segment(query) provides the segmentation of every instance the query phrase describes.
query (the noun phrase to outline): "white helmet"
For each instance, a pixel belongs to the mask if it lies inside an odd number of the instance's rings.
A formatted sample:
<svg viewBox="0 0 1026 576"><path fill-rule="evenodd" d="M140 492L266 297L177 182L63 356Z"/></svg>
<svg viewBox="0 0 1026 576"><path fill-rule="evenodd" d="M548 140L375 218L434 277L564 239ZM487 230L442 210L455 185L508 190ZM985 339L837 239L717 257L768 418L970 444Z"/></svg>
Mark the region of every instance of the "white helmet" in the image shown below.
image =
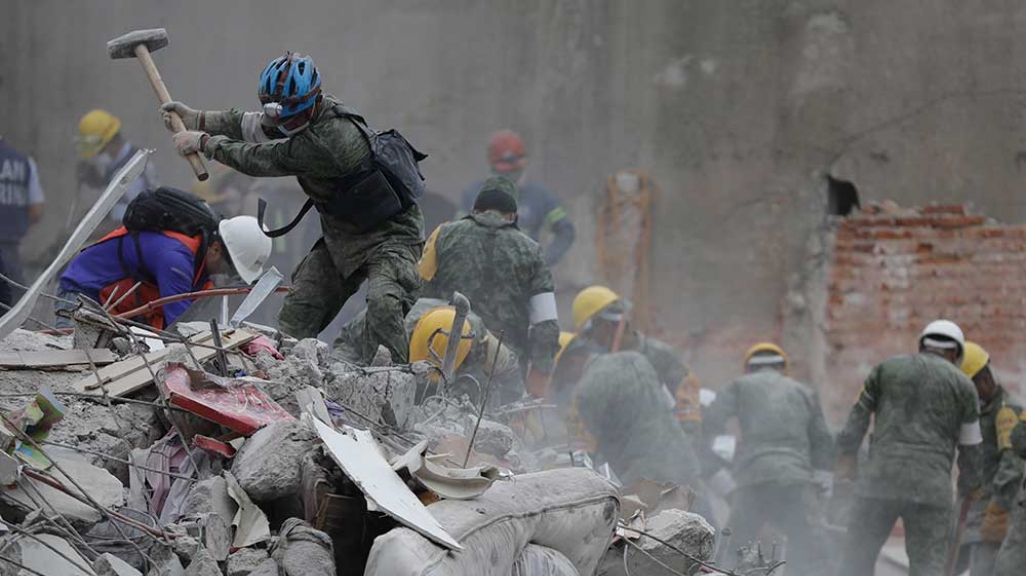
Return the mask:
<svg viewBox="0 0 1026 576"><path fill-rule="evenodd" d="M271 254L272 248L272 240L264 234L259 225L257 219L251 216L239 216L220 221L218 228L220 236L240 277L247 283L253 283L260 275Z"/></svg>
<svg viewBox="0 0 1026 576"><path fill-rule="evenodd" d="M953 322L941 319L942 320L936 320L927 325L921 334L919 339L920 345L931 336L941 337L955 342L958 346L959 351L958 355L960 359L964 351L965 343L964 334L960 327Z"/></svg>

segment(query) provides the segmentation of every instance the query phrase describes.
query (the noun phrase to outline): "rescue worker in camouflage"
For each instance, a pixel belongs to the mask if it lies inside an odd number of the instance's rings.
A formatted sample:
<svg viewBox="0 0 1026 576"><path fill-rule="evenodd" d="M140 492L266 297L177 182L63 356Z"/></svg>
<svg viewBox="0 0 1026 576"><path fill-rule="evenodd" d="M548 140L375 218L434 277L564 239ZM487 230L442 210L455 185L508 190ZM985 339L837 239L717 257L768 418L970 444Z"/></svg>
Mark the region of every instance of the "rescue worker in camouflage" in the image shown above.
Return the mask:
<svg viewBox="0 0 1026 576"><path fill-rule="evenodd" d="M832 483L833 439L827 427L817 392L787 376L788 360L783 350L769 342L752 346L745 356L744 363L746 374L723 387L704 414L705 437L712 438L724 433L729 419L736 418L741 432L733 473L737 483L728 524L733 531L732 542L737 547L756 541L759 530L766 524L773 524L787 536L788 572L807 576L826 573L825 543L820 539L820 494L828 492Z"/></svg>
<svg viewBox="0 0 1026 576"><path fill-rule="evenodd" d="M460 377L466 375L472 376L483 386L494 371L492 400L500 405L515 401L523 397L524 383L516 354L504 344L499 345L497 337L487 329L480 317L472 311L468 315L470 345L458 365L455 373L456 379L450 392L450 396L460 397L465 391L475 400L480 391L474 389L470 382L461 381ZM418 334L416 330L426 328L420 320L432 311L451 308L445 300L430 298L419 298L406 316L404 325L411 342L410 361L426 359L439 366L431 357L420 358L413 352L419 339L426 341L435 330L429 329L426 334ZM361 311L356 317L345 325L334 343L333 356L352 362L359 359L366 319L366 311ZM429 347L438 349L437 356L443 357L447 338L443 335ZM423 341L420 350L426 350L429 346ZM452 330L450 321L445 330Z"/></svg>
<svg viewBox="0 0 1026 576"><path fill-rule="evenodd" d="M855 475L855 458L872 419L874 426L867 463L858 475L840 573L847 576L865 576L873 573L874 564L898 517L903 520L911 576L942 576L948 559L953 525L952 483L951 472L957 447L961 473L966 476L966 489L979 488L976 458L981 439L978 396L972 383L959 369L965 341L960 328L952 322L941 320L929 324L920 337L919 354L892 357L872 369L837 441L838 458L835 475L838 481L851 481Z"/></svg>
<svg viewBox="0 0 1026 576"><path fill-rule="evenodd" d="M447 299L455 290L464 293L473 304L475 311L494 335L504 331L503 343L508 345L520 359L523 373L531 380L548 379L558 347L559 331L552 276L538 244L518 229L516 222L517 206L512 182L498 175L486 181L477 197L471 215L438 227L428 240L418 269L425 283L424 296Z"/></svg>
<svg viewBox="0 0 1026 576"><path fill-rule="evenodd" d="M675 421L672 404L650 362L640 353L628 351L616 353L594 355L587 363L580 379L569 396L569 400L587 431L595 440L597 453L607 462L624 485L628 486L642 479L682 486L699 487L699 464L691 444ZM564 399L563 410L569 409Z"/></svg>
<svg viewBox="0 0 1026 576"><path fill-rule="evenodd" d="M970 576L992 576L998 551L1008 531L1009 513L1015 504L1018 490L1023 478L1024 461L1012 449L1012 432L1019 421L1022 410L995 380L990 365L990 355L976 343L966 342L962 371L972 379L980 398L981 410L980 424L983 440L980 451L982 488L970 494L960 486L963 498L970 498L971 502L964 529L962 543L970 548Z"/></svg>
<svg viewBox="0 0 1026 576"><path fill-rule="evenodd" d="M1026 479L1021 484L1011 511L1008 531L997 555L995 563L994 576L1021 576L1026 566ZM1026 459L1026 412L1022 412L1018 423L1011 432L1011 442L1013 450L1019 458Z"/></svg>
<svg viewBox="0 0 1026 576"><path fill-rule="evenodd" d="M415 267L423 246L423 217L414 202L382 220L371 219L373 210L347 210L361 200L374 201L396 191L363 188L381 173L371 163L371 148L357 124L365 120L332 96L321 94L319 73L310 59L290 54L272 61L262 75L261 90L264 112L245 112L234 108L226 112L198 111L175 101L164 106L165 123L170 127L169 111L177 112L188 129L172 137L181 154L199 152L246 175L261 177L293 175L317 208L323 235L293 273L292 286L279 316L279 329L296 338L315 337L328 326L346 301L367 281L367 313L370 327L363 342L361 362L369 363L380 345L386 346L395 362L406 362L408 342L403 320L420 286Z"/></svg>
<svg viewBox="0 0 1026 576"><path fill-rule="evenodd" d="M618 343L617 351L636 351L644 355L655 369L661 382L674 399L676 419L689 437L697 441L702 435L702 412L699 398L700 388L698 380L673 347L657 339L647 336L630 326L628 304L609 288L602 286L592 286L580 291L573 303L573 313L577 334L566 353L568 357L573 357L579 350L590 348L610 352ZM621 335L617 343L618 331Z"/></svg>

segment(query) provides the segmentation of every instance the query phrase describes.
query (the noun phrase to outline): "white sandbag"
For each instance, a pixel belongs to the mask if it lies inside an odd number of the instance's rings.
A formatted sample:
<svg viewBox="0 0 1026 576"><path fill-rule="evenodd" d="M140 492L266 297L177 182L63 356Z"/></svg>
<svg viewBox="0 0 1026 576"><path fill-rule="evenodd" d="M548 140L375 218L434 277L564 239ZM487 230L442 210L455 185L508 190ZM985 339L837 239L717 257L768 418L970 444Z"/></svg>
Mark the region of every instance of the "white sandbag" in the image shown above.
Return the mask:
<svg viewBox="0 0 1026 576"><path fill-rule="evenodd" d="M556 550L569 560L581 576L592 576L612 538L621 511L616 487L590 469L570 468L517 476L512 481L496 483L478 499L464 501L445 500L427 507L446 531L463 545L463 551L448 551L408 528L396 528L374 540L364 576L511 576L514 564L530 543Z"/></svg>
<svg viewBox="0 0 1026 576"><path fill-rule="evenodd" d="M533 544L529 544L518 559L514 563L512 570L512 576L580 576L576 568L565 555L553 549Z"/></svg>

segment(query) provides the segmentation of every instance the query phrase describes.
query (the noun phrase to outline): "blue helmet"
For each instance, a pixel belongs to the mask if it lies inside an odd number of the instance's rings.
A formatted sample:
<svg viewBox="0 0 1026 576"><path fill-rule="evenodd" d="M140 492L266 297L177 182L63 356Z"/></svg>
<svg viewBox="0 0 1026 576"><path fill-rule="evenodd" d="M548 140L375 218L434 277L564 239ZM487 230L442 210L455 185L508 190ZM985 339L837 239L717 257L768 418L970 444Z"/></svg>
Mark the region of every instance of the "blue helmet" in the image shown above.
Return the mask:
<svg viewBox="0 0 1026 576"><path fill-rule="evenodd" d="M321 91L321 78L319 72L310 57L289 52L271 61L260 75L258 98L267 110L267 104L279 104L278 114L280 119L287 119L314 106Z"/></svg>

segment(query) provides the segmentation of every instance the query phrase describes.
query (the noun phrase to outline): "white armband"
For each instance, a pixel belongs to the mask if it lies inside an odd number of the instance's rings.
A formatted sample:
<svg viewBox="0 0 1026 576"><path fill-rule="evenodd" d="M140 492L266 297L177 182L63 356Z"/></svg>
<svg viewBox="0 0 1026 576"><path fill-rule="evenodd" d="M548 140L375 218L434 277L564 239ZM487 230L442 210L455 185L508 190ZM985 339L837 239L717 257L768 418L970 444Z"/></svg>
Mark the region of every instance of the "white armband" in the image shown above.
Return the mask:
<svg viewBox="0 0 1026 576"><path fill-rule="evenodd" d="M959 438L959 445L965 446L969 446L981 444L983 441L980 425L978 420L961 426Z"/></svg>
<svg viewBox="0 0 1026 576"><path fill-rule="evenodd" d="M532 325L549 320L558 320L557 308L553 291L533 295L529 302L529 323Z"/></svg>
<svg viewBox="0 0 1026 576"><path fill-rule="evenodd" d="M261 122L262 112L244 112L241 124L241 128L244 142L257 143L266 142L271 140L265 133Z"/></svg>

